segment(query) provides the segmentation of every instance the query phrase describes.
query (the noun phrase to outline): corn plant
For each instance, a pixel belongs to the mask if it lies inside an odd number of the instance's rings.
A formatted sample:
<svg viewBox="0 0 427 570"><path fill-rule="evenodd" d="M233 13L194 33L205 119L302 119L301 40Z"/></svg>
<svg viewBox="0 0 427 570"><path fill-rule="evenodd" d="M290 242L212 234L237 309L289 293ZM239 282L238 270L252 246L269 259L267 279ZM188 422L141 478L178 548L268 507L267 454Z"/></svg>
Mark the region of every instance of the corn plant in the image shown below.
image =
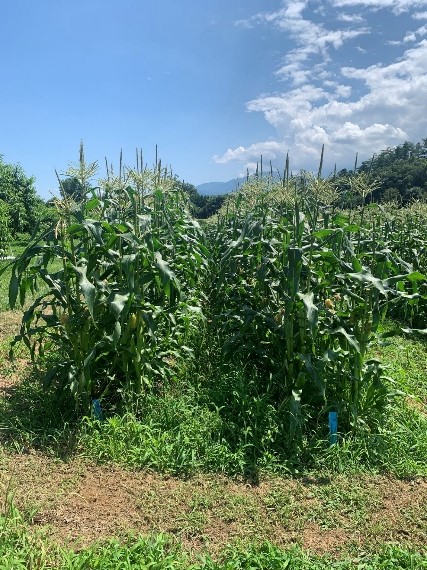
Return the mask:
<svg viewBox="0 0 427 570"><path fill-rule="evenodd" d="M156 167L154 173L142 165L137 169L121 169L117 177L108 169L107 177L99 187L90 189L89 181L95 170L95 165L86 165L82 149L79 165L71 171L88 193L78 205L65 195L56 203L60 217L51 239L33 241L13 265L10 287L10 303L13 308L18 300L24 305L27 291L36 291L40 280L46 285L44 291L25 312L19 338L27 344L34 360L53 344L59 352L61 359L46 375L45 383L54 383L60 391L73 395L78 412L89 413L92 398L103 398L107 402L117 402L118 396L125 397L134 407L147 389L161 391L165 381L172 376L192 353L186 344L201 326L203 317L200 309L198 289L203 279L207 255L200 226L189 216L186 198L174 188L174 180Z"/></svg>
<svg viewBox="0 0 427 570"><path fill-rule="evenodd" d="M20 335L35 362L53 347L60 356L45 376L45 384L55 386L59 393L72 398L79 413L90 413L92 399L101 398L107 407L124 400L136 411L148 391L161 396L167 383L189 369L188 362L196 349L198 360L208 350L214 360L208 364L214 377L223 374L237 379L228 400L235 402L254 393L257 399L251 410L275 409L286 425L275 433L286 433L289 443L300 446L311 430L327 425L327 412L337 410L342 430L370 429L380 420L390 393L390 383L379 361L368 357L370 347L380 336L380 326L388 314L403 314L412 321L425 299L426 273L425 230L415 222L416 212L406 213L364 203L374 184L364 177L352 177L351 188L363 197L361 207L347 212L338 209L340 198L333 178L326 179L303 172L289 177L289 166L282 181L260 176L251 179L227 199L215 219L201 227L190 215L186 198L159 161L149 170L138 153L136 169L124 167L121 158L117 173L109 164L105 178L92 187L96 164L86 164L82 147L79 162L65 173L78 179L86 194L78 203L64 193L56 203L59 220L46 234L32 239L23 254L13 262L9 305L24 304L29 291L37 296L24 314ZM250 440L252 418L244 418L248 446L256 444ZM251 390L241 387L246 377Z"/></svg>
<svg viewBox="0 0 427 570"><path fill-rule="evenodd" d="M384 372L379 362L367 359L368 348L377 335L379 326L392 305L417 298L417 292L407 293L404 289L425 280L425 276L402 264L398 256L377 241L379 237L377 227L366 227L363 219L357 224L335 208L336 192L331 181L302 174L296 183L293 200L289 186L285 186L282 201L271 182L261 187L258 181L238 191L221 210L216 231L211 227L212 258L211 273L213 280L211 300L214 327L222 338L224 355L235 363L237 359L249 369L273 380L276 406L287 402L289 413L289 436L291 440L301 438L303 423L310 417L324 416L329 409L338 409L344 424L355 430L368 424L385 405L387 394Z"/></svg>

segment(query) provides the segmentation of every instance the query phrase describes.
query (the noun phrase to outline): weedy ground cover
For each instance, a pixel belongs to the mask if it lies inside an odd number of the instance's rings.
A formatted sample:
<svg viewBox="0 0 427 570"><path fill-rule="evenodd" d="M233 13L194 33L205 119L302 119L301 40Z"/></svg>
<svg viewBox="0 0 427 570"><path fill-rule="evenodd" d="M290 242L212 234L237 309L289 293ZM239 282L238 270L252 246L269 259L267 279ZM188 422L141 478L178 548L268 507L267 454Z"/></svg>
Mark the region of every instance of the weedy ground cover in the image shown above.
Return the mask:
<svg viewBox="0 0 427 570"><path fill-rule="evenodd" d="M398 569L425 564L424 551L426 524L422 496L426 484L421 481L400 481L385 477L343 477L293 480L278 478L266 479L256 488L226 478L197 476L190 480L165 478L149 472L134 473L76 462L63 464L35 455L23 457L18 461L12 455L4 458L0 479L7 480L6 466L14 465L14 480L8 483L8 490L22 509L18 511L8 499L0 523L0 551L6 561L22 559L22 564L38 560L39 566L73 568L72 562L87 567L100 556L99 562L127 561L129 569L150 561L160 565L167 560L172 567L219 568L274 567L276 563L292 562L303 567L324 568L328 566L340 568L390 567L393 561ZM45 482L39 492L29 483ZM16 530L20 541L12 548L13 534ZM234 565L226 566L233 559Z"/></svg>
<svg viewBox="0 0 427 570"><path fill-rule="evenodd" d="M168 542L167 537L162 536L145 539L140 538L136 542L120 543L114 541L96 548L83 550L78 553L61 549L48 548L45 544L39 542L27 544L24 535L8 537L5 545L6 550L0 551L0 560L5 568L24 569L35 567L42 569L55 567L62 570L102 568L106 570L120 568L126 569L175 570L211 570L278 569L287 568L319 570L334 568L342 570L359 569L409 570L426 568L426 561L419 554L406 551L398 547L389 548L374 557L367 557L358 564L348 561L338 563L324 558L310 556L295 548L289 551L282 551L267 544L247 550L243 548L230 550L224 553L222 561L214 561L207 559L201 562L191 562L186 554ZM34 546L40 548L37 555L34 551Z"/></svg>
<svg viewBox="0 0 427 570"><path fill-rule="evenodd" d="M0 535L0 561L5 569L26 569L35 566L41 570L53 567L62 570L102 568L106 570L121 568L125 569L176 570L254 570L291 568L305 570L324 570L333 568L338 570L368 570L372 569L395 570L421 570L427 567L427 559L420 554L403 549L396 546L384 548L382 552L373 556L368 555L358 559L336 562L327 557L310 556L296 547L286 550L279 549L268 543L250 547L244 546L230 548L223 553L219 560L214 561L209 557L193 562L188 554L172 543L167 537L162 535L123 542L111 541L105 544L75 552L47 544L39 537L29 537L19 525L19 521L5 524Z"/></svg>

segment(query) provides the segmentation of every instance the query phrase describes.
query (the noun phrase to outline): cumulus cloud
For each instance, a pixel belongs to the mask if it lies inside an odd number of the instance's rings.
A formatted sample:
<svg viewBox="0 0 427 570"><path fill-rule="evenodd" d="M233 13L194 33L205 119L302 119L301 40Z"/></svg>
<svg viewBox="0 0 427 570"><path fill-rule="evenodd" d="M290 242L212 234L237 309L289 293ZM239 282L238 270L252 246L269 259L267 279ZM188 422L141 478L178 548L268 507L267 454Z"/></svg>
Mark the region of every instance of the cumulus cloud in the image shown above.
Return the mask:
<svg viewBox="0 0 427 570"><path fill-rule="evenodd" d="M403 130L397 127L387 124L374 123L364 129L358 125L351 122L347 121L331 135L331 142L348 145L352 145L355 143L365 143L368 141L372 141L376 144L379 139L383 141L385 136L388 139L393 138L397 140L404 136L405 134Z"/></svg>
<svg viewBox="0 0 427 570"><path fill-rule="evenodd" d="M406 34L402 42L415 44L402 52L396 60L388 64L376 63L366 67L345 65L330 73L330 49L339 49L348 39L367 32L365 28L339 29L329 30L327 27L303 18L308 2L291 1L284 2L282 10L253 17L253 22L278 26L293 37L296 47L285 56L285 64L275 72L280 76L293 76L293 85L282 92L260 96L247 102L246 109L251 112L262 113L266 121L276 129L277 138L231 149L213 159L220 164L235 161L252 165L262 155L271 160L282 157L289 148L293 162L299 167L313 167L318 159L321 146L325 144L330 163L335 161L346 166L357 151L364 160L382 148L399 144L408 139L416 141L426 136L427 124L425 105L427 98L427 40L422 38L427 32L427 25ZM400 0L329 0L326 6L343 8L361 5L371 8L388 8L396 13L426 4L427 0L410 1ZM323 60L313 65L312 55L322 53Z"/></svg>
<svg viewBox="0 0 427 570"><path fill-rule="evenodd" d="M416 12L413 14L412 15L413 18L419 20L427 19L427 11L423 11L425 12Z"/></svg>
<svg viewBox="0 0 427 570"><path fill-rule="evenodd" d="M216 155L213 157L215 162L221 164L227 163L233 160L244 161L248 161L253 158L258 158L262 155L266 160L273 160L282 153L283 153L284 149L283 143L276 141L265 141L250 145L249 147L240 146L234 149L229 149L222 155ZM250 164L249 162L246 166L252 171L254 170L254 163Z"/></svg>
<svg viewBox="0 0 427 570"><path fill-rule="evenodd" d="M394 46L402 45L406 43L416 42L419 39L427 35L427 25L424 25L415 30L409 31L408 30L402 40L390 40L386 42L390 45L396 45Z"/></svg>
<svg viewBox="0 0 427 570"><path fill-rule="evenodd" d="M341 71L343 78L363 81L368 93L353 101L338 101L339 88L333 93L307 85L302 89L276 98L264 97L248 103L248 109L262 111L267 121L274 125L283 137L290 133L296 148L316 150L321 142L327 144L332 154L338 157L344 156L342 145L351 146L359 142L359 148L368 154L377 150L385 144L397 144L407 138L421 139L424 135L427 124L424 111L427 98L427 41L423 40L414 48L406 51L400 60L387 66L378 64L365 68L342 67Z"/></svg>
<svg viewBox="0 0 427 570"><path fill-rule="evenodd" d="M387 8L392 10L397 15L415 8L421 8L427 5L427 0L332 0L331 4L334 6L339 8L361 6L372 9L379 10L377 9Z"/></svg>
<svg viewBox="0 0 427 570"><path fill-rule="evenodd" d="M418 38L427 35L427 25L424 25L415 30L407 33L404 38L403 41L404 43L413 42L417 41Z"/></svg>

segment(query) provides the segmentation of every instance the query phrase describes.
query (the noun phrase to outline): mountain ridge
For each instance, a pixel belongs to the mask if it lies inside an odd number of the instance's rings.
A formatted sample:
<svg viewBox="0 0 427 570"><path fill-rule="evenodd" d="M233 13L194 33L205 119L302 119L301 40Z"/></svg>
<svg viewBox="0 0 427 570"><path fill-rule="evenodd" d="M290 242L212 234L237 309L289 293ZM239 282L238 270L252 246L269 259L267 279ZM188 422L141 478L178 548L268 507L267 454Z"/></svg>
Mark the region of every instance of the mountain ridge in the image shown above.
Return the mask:
<svg viewBox="0 0 427 570"><path fill-rule="evenodd" d="M237 178L224 182L207 182L196 186L197 191L202 195L210 196L215 195L221 195L226 194L233 191L244 182L246 181L246 178Z"/></svg>

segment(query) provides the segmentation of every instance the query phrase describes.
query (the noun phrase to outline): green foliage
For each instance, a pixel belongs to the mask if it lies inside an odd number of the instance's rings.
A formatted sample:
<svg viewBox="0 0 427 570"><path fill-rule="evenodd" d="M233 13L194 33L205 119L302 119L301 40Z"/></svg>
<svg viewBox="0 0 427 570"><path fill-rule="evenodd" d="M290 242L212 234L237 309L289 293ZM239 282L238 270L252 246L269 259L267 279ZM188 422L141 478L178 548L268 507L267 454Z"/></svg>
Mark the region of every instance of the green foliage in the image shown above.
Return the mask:
<svg viewBox="0 0 427 570"><path fill-rule="evenodd" d="M238 549L230 548L225 553L221 562L217 563L209 562L205 568L213 570L263 570L267 568L273 570L279 570L288 568L294 570L327 570L331 569L348 570L364 570L385 569L383 570L427 568L427 559L420 553L412 553L397 546L391 546L384 548L382 552L377 554L367 554L355 560L334 561L328 557L320 557L311 555L296 547L286 550L281 549L269 543L264 543L260 545L252 545Z"/></svg>
<svg viewBox="0 0 427 570"><path fill-rule="evenodd" d="M206 219L214 215L221 207L225 199L225 195L216 195L206 196L199 194L195 186L183 182L179 184L182 189L189 197L192 214L198 219Z"/></svg>
<svg viewBox="0 0 427 570"><path fill-rule="evenodd" d="M10 230L11 220L8 205L4 201L0 199L0 258L8 255L10 249L11 241L12 236Z"/></svg>
<svg viewBox="0 0 427 570"><path fill-rule="evenodd" d="M33 373L26 376L9 397L0 399L0 422L2 437L2 445L19 452L23 452L30 447L61 457L67 457L74 451L77 433L75 418L68 403L58 399L52 390L44 389L39 373ZM24 357L25 353L21 348L18 355ZM1 369L0 375L5 374L5 370ZM0 349L4 348L0 344Z"/></svg>
<svg viewBox="0 0 427 570"><path fill-rule="evenodd" d="M289 442L300 443L314 421L325 423L328 410L338 410L342 430L372 429L380 421L388 398L387 380L380 361L367 358L368 346L377 339L378 328L390 308L417 302L419 283L424 284L426 277L390 250L388 241L384 240L382 226L367 226L363 208L358 223L348 215L335 211L334 204L337 195L333 182L302 174L295 189L275 182L254 180L233 195L223 207L216 227L210 226L209 242L212 249L210 272L212 279L210 302L213 338L220 337L224 357L243 368L251 368L259 380L259 393L266 393L268 386L270 402L278 409L287 406ZM362 175L352 180L352 187L364 200L371 190L370 182Z"/></svg>
<svg viewBox="0 0 427 570"><path fill-rule="evenodd" d="M295 570L422 570L427 568L426 553L408 550L397 545L383 545L375 552L364 552L357 557L334 560L327 556L317 556L309 553L297 546L286 549L282 549L268 542L230 545L223 549L216 561L208 555L194 557L186 553L180 545L176 545L168 536L161 534L136 538L128 537L122 541L112 540L74 551L65 547L56 546L40 532L30 534L22 516L9 500L6 503L6 512L0 516L0 566L6 570L25 570L32 567L41 570L53 568L60 570L94 569L111 570L119 568L126 570L263 570L280 570L288 568Z"/></svg>
<svg viewBox="0 0 427 570"><path fill-rule="evenodd" d="M425 459L427 451L427 421L425 415L399 401L387 410L388 417L382 426L373 433L363 433L355 437L343 437L339 445L312 452L311 460L314 469L322 473L328 470L337 473L357 473L363 470L369 470L375 473L382 472L391 472L400 477L426 476L427 468Z"/></svg>
<svg viewBox="0 0 427 570"><path fill-rule="evenodd" d="M82 453L99 462L111 461L133 468L148 468L177 475L187 475L202 471L211 471L232 474L240 473L245 474L247 467L243 448L233 451L228 442L221 437L223 421L217 412L199 404L196 398L169 395L161 399L150 397L144 402L144 411L139 419L131 415L113 416L102 422L95 420L85 419L79 439Z"/></svg>
<svg viewBox="0 0 427 570"><path fill-rule="evenodd" d="M363 162L358 169L358 173L363 173L371 179L378 183L372 196L375 201L385 202L394 200L402 204L407 204L414 200L425 200L427 196L427 138L420 143L406 142L393 148L387 148L376 155L370 160ZM348 180L355 174L345 170L338 173L337 182L341 191L345 192Z"/></svg>
<svg viewBox="0 0 427 570"><path fill-rule="evenodd" d="M55 202L48 202L46 203L42 203L37 207L36 216L36 222L38 229L39 234L44 235L50 232L54 231L54 229L59 220L59 214L55 206ZM29 240L27 239L26 246Z"/></svg>
<svg viewBox="0 0 427 570"><path fill-rule="evenodd" d="M114 462L134 469L149 467L163 472L186 475L201 471L240 475L252 481L257 481L258 472L297 473L313 470L320 473L385 472L403 476L426 475L427 423L423 408L427 386L423 372L426 366L423 341L396 336L389 345L381 347L382 357L395 381L389 388L396 391L406 390L412 397L395 397L386 408L381 424L353 435L342 434L337 445L330 447L327 440L327 418L321 418L297 456L289 447L289 400L277 407L273 382L266 386L260 381L262 377L252 375L251 366L233 368L230 363L219 375L214 347L206 344L201 349L199 358L188 371L186 380L178 384L171 383L163 394L153 393L140 398L138 414L108 415L102 422L88 418L78 422L67 401L68 396L65 391L59 401L52 390L44 390L39 376L33 373L20 384L9 398L0 399L0 430L3 435L3 443L10 449L21 451L32 447L60 457L67 457L76 451L98 462ZM0 376L6 376L12 365L4 358ZM55 360L62 358L59 353L44 364L49 368L55 366ZM20 346L17 357L25 358L25 347ZM6 355L7 342L1 348ZM378 347L371 347L377 355Z"/></svg>
<svg viewBox="0 0 427 570"><path fill-rule="evenodd" d="M77 202L81 202L85 194L89 189L84 187L77 177L70 177L60 181L60 190L64 197L66 196L73 200Z"/></svg>
<svg viewBox="0 0 427 570"><path fill-rule="evenodd" d="M34 179L31 177L27 177L21 167L17 165L6 164L0 155L0 202L4 202L7 206L9 210L9 229L14 234L17 232L25 232L32 233L35 228L37 220L37 211L43 202L36 194L34 186Z"/></svg>
<svg viewBox="0 0 427 570"><path fill-rule="evenodd" d="M44 354L46 338L60 350L62 360L46 374L45 384L54 383L60 393L72 394L79 411L90 413L92 398L102 398L113 406L124 400L136 410L139 397L148 390L162 391L164 385L192 353L186 344L203 323L199 298L194 294L206 268L206 251L199 226L189 215L185 197L175 189L173 180L145 170L140 172L128 170L125 177L114 177L111 172L104 184L102 195L94 191L89 198L77 204L66 197L56 203L60 219L53 230L31 242L13 266L10 288L10 303L13 308L19 298L22 305L28 292L37 291L39 281L47 287L25 313L20 336L26 343L34 360L37 354ZM94 165L86 165L81 151L80 182L85 188ZM52 273L51 262L61 259L62 267Z"/></svg>
<svg viewBox="0 0 427 570"><path fill-rule="evenodd" d="M89 191L96 164L87 165L81 148L79 165L68 170L87 190L80 203L66 197L56 203L59 220L50 231L32 241L13 265L9 291L11 307L37 291L40 281L45 288L25 313L20 334L35 363L53 348L62 356L50 367L44 379L63 399L73 399L77 413L90 416L93 399L100 399L107 415L131 409L137 420L117 425L132 440L131 448L147 449L147 456L134 462L175 470L225 464L243 472L265 462L291 468L317 440L326 441L328 411L338 411L340 433L351 432L353 438L383 430L390 402L396 394L381 362L369 354L370 346L383 340L380 328L387 314L404 314L411 326L425 295L425 259L421 232L407 245L409 229L398 219L392 220L383 209L366 203L377 185L364 173L350 178L349 191L360 198L360 208L346 212L336 209L340 196L336 181L304 173L284 181L255 177L228 198L204 232L189 212L188 194L159 165L153 170L120 168L118 177L109 168L106 179ZM150 394L164 404L174 385L197 387L201 399L191 404L212 428L206 432L184 406L181 417L188 419L171 431L146 411L153 409ZM146 441L156 442L152 450ZM110 457L104 449L99 456Z"/></svg>

